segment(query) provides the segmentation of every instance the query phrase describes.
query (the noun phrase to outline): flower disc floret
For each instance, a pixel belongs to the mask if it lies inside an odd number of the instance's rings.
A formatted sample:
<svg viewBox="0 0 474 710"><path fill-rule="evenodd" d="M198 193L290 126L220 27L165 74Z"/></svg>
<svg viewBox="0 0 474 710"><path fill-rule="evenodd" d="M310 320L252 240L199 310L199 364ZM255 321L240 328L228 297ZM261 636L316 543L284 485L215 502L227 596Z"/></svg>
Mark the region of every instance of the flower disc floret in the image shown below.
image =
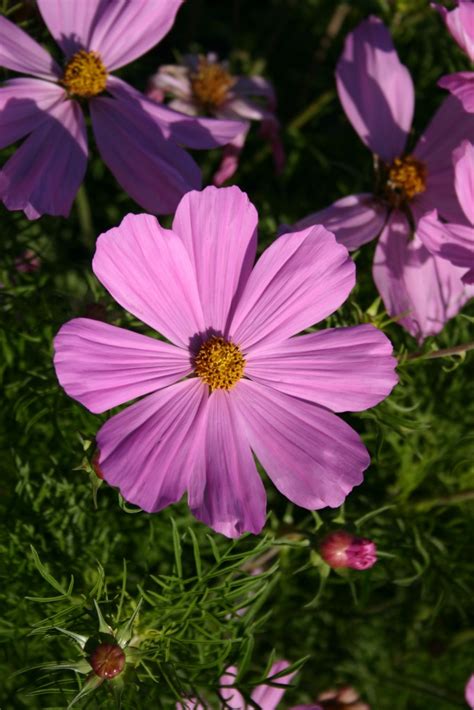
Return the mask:
<svg viewBox="0 0 474 710"><path fill-rule="evenodd" d="M191 79L191 85L194 96L204 108L213 109L221 105L227 99L229 90L236 81L223 66L217 62L213 62L204 57L200 57L197 71L192 74Z"/></svg>
<svg viewBox="0 0 474 710"><path fill-rule="evenodd" d="M70 95L86 98L90 98L98 95L105 91L107 83L107 71L98 52L81 50L74 54L66 66L62 80L62 83Z"/></svg>
<svg viewBox="0 0 474 710"><path fill-rule="evenodd" d="M238 346L231 342L219 336L213 336L202 344L195 358L195 373L204 382L209 385L211 391L218 389L224 389L228 390L232 389L239 380L243 377L245 365L245 360Z"/></svg>
<svg viewBox="0 0 474 710"><path fill-rule="evenodd" d="M395 159L389 169L387 184L387 189L389 201L393 201L398 204L400 200L410 201L417 195L426 191L427 168L425 163L410 155Z"/></svg>

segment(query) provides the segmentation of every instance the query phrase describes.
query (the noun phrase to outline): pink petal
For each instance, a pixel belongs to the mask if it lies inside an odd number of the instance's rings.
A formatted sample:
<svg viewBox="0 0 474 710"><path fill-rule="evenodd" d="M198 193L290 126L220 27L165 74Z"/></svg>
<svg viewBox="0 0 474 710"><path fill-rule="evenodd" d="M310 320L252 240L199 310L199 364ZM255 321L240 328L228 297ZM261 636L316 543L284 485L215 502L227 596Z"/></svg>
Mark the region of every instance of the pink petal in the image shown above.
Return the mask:
<svg viewBox="0 0 474 710"><path fill-rule="evenodd" d="M205 442L205 485L202 501L197 503L190 498L189 505L194 515L214 530L228 537L235 538L247 531L256 534L260 533L265 523L266 507L266 496L264 487L255 465L249 445L244 434L242 422L233 405L234 391L215 390L210 396L207 407L207 416Z"/></svg>
<svg viewBox="0 0 474 710"><path fill-rule="evenodd" d="M220 108L220 112L225 114L230 118L249 120L262 120L270 115L269 111L256 102L246 98L236 96L231 98Z"/></svg>
<svg viewBox="0 0 474 710"><path fill-rule="evenodd" d="M221 186L234 175L238 167L241 152L245 143L250 124L248 122L243 131L223 148L221 162L216 172L213 177L213 182L217 187Z"/></svg>
<svg viewBox="0 0 474 710"><path fill-rule="evenodd" d="M267 474L281 493L294 503L308 509L340 506L351 489L362 482L362 473L370 464L370 457L357 433L340 418L323 408L277 391L272 388L244 379L232 390L233 401L241 416L242 424L251 447Z"/></svg>
<svg viewBox="0 0 474 710"><path fill-rule="evenodd" d="M275 710L286 692L286 688L279 688L264 684L262 684L253 691L251 696L253 701L264 710ZM269 678L276 674L281 672L290 665L287 661L282 660L274 663L271 668L269 674ZM296 673L294 672L276 679L273 682L284 685L289 684Z"/></svg>
<svg viewBox="0 0 474 710"><path fill-rule="evenodd" d="M322 227L318 226L279 237L262 255L253 270L238 304L230 328L231 339L246 350L272 342L279 342L322 320L335 311L347 298L355 283L355 267L345 247L337 243L333 235Z"/></svg>
<svg viewBox="0 0 474 710"><path fill-rule="evenodd" d="M455 175L455 189L460 205L471 225L474 225L474 145L468 141L464 141L461 145L453 151L453 159Z"/></svg>
<svg viewBox="0 0 474 710"><path fill-rule="evenodd" d="M276 103L276 96L272 83L261 76L238 76L236 82L231 90L234 95L246 97L261 97L265 99L270 110L274 110Z"/></svg>
<svg viewBox="0 0 474 710"><path fill-rule="evenodd" d="M245 700L239 691L233 687L222 687L220 690L220 695L226 704L226 708L230 708L233 710L245 710L246 706ZM225 673L220 677L220 686L233 686L235 683L236 677L238 673L236 666L231 666L227 668Z"/></svg>
<svg viewBox="0 0 474 710"><path fill-rule="evenodd" d="M101 156L125 191L140 205L150 213L170 213L175 210L182 196L191 189L198 189L202 181L199 168L189 155L181 148L171 141L165 139L157 125L136 101L100 97L89 102L94 132Z"/></svg>
<svg viewBox="0 0 474 710"><path fill-rule="evenodd" d="M99 52L103 58L108 70L113 71L131 62L145 53L161 41L164 36L168 33L174 23L176 14L183 0L132 0L113 0L105 5L93 29L89 48Z"/></svg>
<svg viewBox="0 0 474 710"><path fill-rule="evenodd" d="M68 57L81 49L89 49L92 33L109 0L38 0L38 8L47 27L59 46Z"/></svg>
<svg viewBox="0 0 474 710"><path fill-rule="evenodd" d="M109 77L107 87L111 94L120 99L126 99L134 103L136 109L148 117L153 123L160 134L178 144L194 149L208 149L218 147L232 141L242 130L242 122L233 120L217 120L213 118L203 118L192 115L185 115L168 107L154 101L134 89L125 82L115 77Z"/></svg>
<svg viewBox="0 0 474 710"><path fill-rule="evenodd" d="M192 90L188 68L180 65L162 65L149 81L149 88L145 94L151 98L154 98L154 91L161 93L163 97L160 101L161 104L165 94L169 94L177 98L183 99L187 101L192 100Z"/></svg>
<svg viewBox="0 0 474 710"><path fill-rule="evenodd" d="M328 207L305 217L294 224L292 229L301 230L314 225L320 224L335 235L337 241L345 246L349 251L354 250L378 236L382 229L387 218L387 209L375 200L373 194L364 193L357 195L351 195L338 200Z"/></svg>
<svg viewBox="0 0 474 710"><path fill-rule="evenodd" d="M422 217L417 226L417 235L431 254L446 259L455 266L470 270L474 269L474 227L441 222L438 218L436 210ZM473 275L470 272L461 276L463 283L470 283Z"/></svg>
<svg viewBox="0 0 474 710"><path fill-rule="evenodd" d="M459 72L452 74L443 76L438 82L439 86L451 92L462 104L465 111L469 113L474 113L474 72Z"/></svg>
<svg viewBox="0 0 474 710"><path fill-rule="evenodd" d="M198 379L192 378L151 394L109 419L99 431L96 438L100 454L99 465L105 479L110 485L118 487L124 499L148 512L156 512L179 500L187 489L196 489L193 495L198 496L201 478L202 440L200 423L208 396L207 390Z"/></svg>
<svg viewBox="0 0 474 710"><path fill-rule="evenodd" d="M395 371L397 362L392 356L392 346L388 338L376 328L370 325L360 325L355 327L332 329L300 336L249 353L246 359L245 374L253 380L299 398L314 402L334 411L361 411L376 405L388 395L398 381Z"/></svg>
<svg viewBox="0 0 474 710"><path fill-rule="evenodd" d="M189 353L159 340L101 322L85 318L76 318L63 325L54 340L55 354L54 363L59 382L68 394L95 413L101 413L111 408L174 383L192 372Z"/></svg>
<svg viewBox="0 0 474 710"><path fill-rule="evenodd" d="M458 44L466 53L473 62L474 60L474 6L471 0L458 0L458 7L450 11L439 5L435 4L433 5L439 12L452 36Z"/></svg>
<svg viewBox="0 0 474 710"><path fill-rule="evenodd" d="M68 216L75 196L85 174L87 163L87 141L85 124L82 112L78 104L72 101L64 101L50 108L47 116L16 151L3 167L2 175L3 179L0 189L0 198L9 210L24 210L28 219L35 219L43 214Z"/></svg>
<svg viewBox="0 0 474 710"><path fill-rule="evenodd" d="M0 88L0 148L3 148L15 142L37 128L47 119L49 110L64 99L66 93L59 85L46 81L27 78L18 78L5 82Z"/></svg>
<svg viewBox="0 0 474 710"><path fill-rule="evenodd" d="M461 280L463 270L453 266L445 259L432 255L425 247L419 236L410 239L410 230L405 217L394 211L379 240L375 255L373 273L375 282L389 314L394 317L405 313L406 315L398 321L406 330L420 341L441 331L446 322L457 314L468 298Z"/></svg>
<svg viewBox="0 0 474 710"><path fill-rule="evenodd" d="M466 685L465 690L465 698L467 703L471 709L474 709L474 672L470 677Z"/></svg>
<svg viewBox="0 0 474 710"><path fill-rule="evenodd" d="M450 222L462 223L466 220L457 198L454 189L454 168L452 160L453 151L458 147L463 140L474 142L474 121L471 115L465 112L460 101L453 96L448 96L437 111L413 151L414 156L426 163L428 174L426 191L415 197L412 203L412 208L420 213L429 212L436 208L442 218Z"/></svg>
<svg viewBox="0 0 474 710"><path fill-rule="evenodd" d="M407 135L411 127L414 108L414 88L410 74L405 66L400 62L389 32L380 19L372 16L363 22L351 33L347 36L343 53L337 65L336 78L339 97L347 117L362 140L371 150L385 161L389 162L404 151Z"/></svg>
<svg viewBox="0 0 474 710"><path fill-rule="evenodd" d="M258 215L254 207L249 201L247 195L237 187L218 189L214 187L207 187L204 191L187 193L178 206L173 223L173 230L181 239L185 246L196 275L206 326L224 334L227 330L231 310L249 277L256 256Z"/></svg>
<svg viewBox="0 0 474 710"><path fill-rule="evenodd" d="M4 17L0 17L0 66L19 72L55 81L62 73L59 67L49 53L15 24L11 22Z"/></svg>
<svg viewBox="0 0 474 710"><path fill-rule="evenodd" d="M193 336L204 331L204 321L193 267L181 241L172 231L164 229L152 215L139 215L128 214L118 227L111 229L99 236L93 261L93 269L96 276L121 306L179 346L188 347Z"/></svg>

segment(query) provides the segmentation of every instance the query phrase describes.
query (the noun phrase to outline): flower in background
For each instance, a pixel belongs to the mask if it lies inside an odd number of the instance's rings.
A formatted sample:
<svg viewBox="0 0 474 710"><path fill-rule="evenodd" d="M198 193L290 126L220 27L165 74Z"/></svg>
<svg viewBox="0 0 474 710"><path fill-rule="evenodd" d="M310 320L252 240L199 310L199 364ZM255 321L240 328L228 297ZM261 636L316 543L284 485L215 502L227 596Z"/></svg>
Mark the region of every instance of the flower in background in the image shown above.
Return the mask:
<svg viewBox="0 0 474 710"><path fill-rule="evenodd" d="M86 170L88 149L83 107L89 107L95 139L101 156L125 191L144 208L153 213L172 213L182 195L201 184L200 169L181 146L193 148L211 148L226 144L242 131L241 123L184 116L152 101L110 73L131 62L157 44L170 29L182 0L121 0L74 2L67 0L38 0L38 6L44 20L65 56L65 65L61 68L45 50L17 26L5 18L0 16L0 66L36 77L11 79L0 86L0 149L28 136L0 172L0 198L9 210L23 210L30 220L46 214L67 216Z"/></svg>
<svg viewBox="0 0 474 710"><path fill-rule="evenodd" d="M364 570L373 566L377 560L377 553L375 543L367 539L357 537L345 531L337 531L326 536L319 546L320 553L324 560L333 568L350 568L358 570Z"/></svg>
<svg viewBox="0 0 474 710"><path fill-rule="evenodd" d="M453 38L473 63L474 59L474 3L470 0L458 0L457 7L450 11L444 7L435 3L431 4L440 14ZM448 90L462 102L464 109L470 113L474 113L474 71L465 71L444 76L438 82L439 86Z"/></svg>
<svg viewBox="0 0 474 710"><path fill-rule="evenodd" d="M15 267L18 272L25 273L33 273L37 271L41 266L41 258L31 249L26 249L20 256L16 258L15 263Z"/></svg>
<svg viewBox="0 0 474 710"><path fill-rule="evenodd" d="M455 97L448 97L438 110L413 150L406 153L406 144L412 121L414 102L414 87L407 68L400 63L389 32L379 18L370 17L349 34L336 73L338 94L347 117L362 140L374 153L377 170L377 182L373 192L344 197L329 207L299 220L293 228L299 230L315 224L323 224L351 251L379 236L374 260L373 276L388 312L410 333L420 341L439 332L450 318L456 315L471 294L462 281L465 270L431 252L427 241L430 224L422 230L417 229L421 217L436 210L441 219L457 224L467 223L455 192L452 153L465 138L474 140L474 122Z"/></svg>
<svg viewBox="0 0 474 710"><path fill-rule="evenodd" d="M360 700L359 693L353 688L349 686L338 689L331 689L321 693L318 697L318 701L321 705L321 710L370 710L370 706ZM293 710L297 710L295 707Z"/></svg>
<svg viewBox="0 0 474 710"><path fill-rule="evenodd" d="M193 514L217 531L233 538L247 531L259 534L265 522L267 496L252 455L252 450L280 492L296 504L308 509L339 506L353 487L359 484L370 457L358 434L332 412L362 411L385 399L397 381L391 343L383 333L369 324L293 336L331 314L346 300L355 283L355 267L346 250L322 226L279 237L254 265L257 242L257 212L240 189L207 187L203 192L189 192L180 202L170 231L149 215L129 215L115 228L99 236L93 263L94 274L121 305L171 342L167 342L87 318L76 318L63 326L55 339L55 365L58 379L68 394L97 414L144 395L149 395L106 421L97 436L100 469L106 482L118 487L126 500L154 513L187 495Z"/></svg>
<svg viewBox="0 0 474 710"><path fill-rule="evenodd" d="M474 674L472 674L469 679L466 685L465 690L465 697L466 701L470 708L474 710Z"/></svg>
<svg viewBox="0 0 474 710"><path fill-rule="evenodd" d="M250 121L261 121L261 135L270 142L277 172L281 172L284 166L285 158L279 134L280 126L275 114L276 104L275 92L270 82L260 76L233 76L229 71L227 63L218 61L217 55L210 53L206 55L189 54L184 56L181 64L161 66L149 82L148 96L161 104L168 98L170 107L191 116L208 115L221 119L233 119L241 122L241 132L224 148L221 164L213 179L215 185L220 186L234 174L238 167L239 160L250 126Z"/></svg>

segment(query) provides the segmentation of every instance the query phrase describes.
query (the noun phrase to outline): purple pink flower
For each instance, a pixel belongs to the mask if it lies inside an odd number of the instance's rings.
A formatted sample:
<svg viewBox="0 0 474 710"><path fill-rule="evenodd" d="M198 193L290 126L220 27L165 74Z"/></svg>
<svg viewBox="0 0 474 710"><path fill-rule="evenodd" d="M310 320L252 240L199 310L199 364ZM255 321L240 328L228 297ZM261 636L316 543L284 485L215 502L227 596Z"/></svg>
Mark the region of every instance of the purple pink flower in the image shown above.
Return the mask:
<svg viewBox="0 0 474 710"><path fill-rule="evenodd" d="M170 29L182 0L107 0L90 0L78 2L67 0L38 0L38 6L45 22L64 55L64 67L59 66L48 53L22 30L4 17L0 17L0 66L30 76L7 81L0 88L0 149L26 137L0 173L0 198L9 210L23 210L30 219L46 214L67 216L73 200L85 174L88 154L86 129L83 107L88 106L95 138L101 156L125 191L145 209L154 213L172 213L184 193L201 185L200 169L181 146L193 148L211 148L228 143L243 130L239 122L187 117L151 100L111 73L136 59L158 43Z"/></svg>
<svg viewBox="0 0 474 710"><path fill-rule="evenodd" d="M419 340L440 331L448 319L456 315L471 294L461 279L467 270L430 251L429 233L433 228L428 221L422 231L417 228L422 217L437 210L436 217L455 224L468 225L456 193L452 154L464 139L474 140L474 123L455 97L447 97L412 151L407 151L407 141L411 126L414 106L414 86L408 70L400 62L388 30L378 18L370 17L349 34L336 73L338 94L348 119L362 140L373 152L377 169L375 191L342 198L329 207L306 217L295 224L294 229L300 229L316 224L323 224L336 235L337 240L353 250L379 236L374 261L373 276L388 312Z"/></svg>
<svg viewBox="0 0 474 710"><path fill-rule="evenodd" d="M219 61L214 52L204 55L191 54L184 56L181 64L161 66L150 81L148 96L161 103L167 99L171 108L192 116L209 115L222 119L241 121L241 132L224 148L221 164L213 179L215 185L220 186L234 174L237 169L240 155L250 128L250 121L261 121L261 135L269 140L272 148L277 173L283 169L285 158L279 134L279 122L275 115L276 99L274 90L270 82L260 76L235 76L230 73L227 63Z"/></svg>
<svg viewBox="0 0 474 710"><path fill-rule="evenodd" d="M465 697L466 701L470 708L474 710L474 674L472 674L469 679L466 685L465 690Z"/></svg>
<svg viewBox="0 0 474 710"><path fill-rule="evenodd" d="M434 2L432 6L437 9L445 23L448 30L461 49L466 53L472 63L474 59L474 3L470 0L458 0L457 7L450 11ZM474 113L474 72L466 71L444 76L439 80L438 85L448 90L461 101L466 111Z"/></svg>
<svg viewBox="0 0 474 710"><path fill-rule="evenodd" d="M308 509L339 506L353 487L360 484L370 458L358 434L332 412L366 410L386 397L397 381L391 343L381 331L369 325L327 330L292 337L330 315L346 300L355 283L355 267L347 252L323 226L313 227L279 237L254 264L257 242L257 212L239 188L212 188L186 194L179 205L170 231L149 215L127 215L119 226L98 237L93 272L118 303L169 341L164 341L87 318L77 318L64 325L55 338L55 366L60 383L69 394L93 412L100 413L138 397L144 397L108 420L98 432L99 465L106 482L119 488L125 499L152 513L178 500L187 492L189 506L196 517L223 534L234 538L247 530L258 534L265 523L266 493L252 454L252 450L277 488L294 503Z"/></svg>
<svg viewBox="0 0 474 710"><path fill-rule="evenodd" d="M337 531L326 536L319 546L320 553L324 560L333 568L350 568L358 570L364 570L373 566L377 560L377 555L376 546L374 542L368 539L357 537L345 531Z"/></svg>

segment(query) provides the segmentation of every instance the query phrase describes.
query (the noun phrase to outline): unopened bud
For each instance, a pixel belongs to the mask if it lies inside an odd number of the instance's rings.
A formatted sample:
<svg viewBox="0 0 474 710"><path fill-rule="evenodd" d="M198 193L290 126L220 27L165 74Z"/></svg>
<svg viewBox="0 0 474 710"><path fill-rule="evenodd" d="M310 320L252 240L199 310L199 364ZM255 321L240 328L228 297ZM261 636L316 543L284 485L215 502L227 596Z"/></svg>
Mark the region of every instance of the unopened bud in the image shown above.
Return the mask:
<svg viewBox="0 0 474 710"><path fill-rule="evenodd" d="M96 675L104 679L112 679L121 673L125 665L126 659L125 654L121 647L117 644L111 643L102 643L95 648L90 657L89 661Z"/></svg>
<svg viewBox="0 0 474 710"><path fill-rule="evenodd" d="M325 537L320 546L320 553L324 560L333 568L350 568L358 570L364 570L373 566L377 560L376 544L370 540L356 537L345 531L331 533Z"/></svg>

